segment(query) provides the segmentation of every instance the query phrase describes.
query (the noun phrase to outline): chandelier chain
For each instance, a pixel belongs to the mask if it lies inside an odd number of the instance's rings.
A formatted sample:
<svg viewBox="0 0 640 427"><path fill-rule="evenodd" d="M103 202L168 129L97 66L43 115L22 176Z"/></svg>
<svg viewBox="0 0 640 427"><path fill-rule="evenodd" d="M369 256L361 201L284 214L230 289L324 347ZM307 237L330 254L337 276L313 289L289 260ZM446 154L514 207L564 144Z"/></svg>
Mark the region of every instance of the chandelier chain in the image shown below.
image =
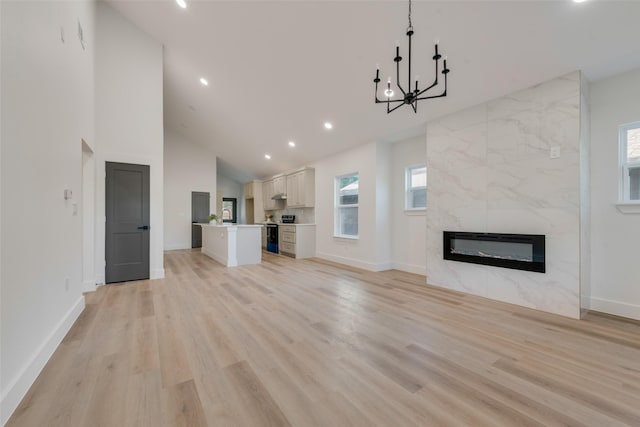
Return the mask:
<svg viewBox="0 0 640 427"><path fill-rule="evenodd" d="M407 28L411 29L412 28L411 13L411 0L409 0L409 10L408 17L409 27Z"/></svg>

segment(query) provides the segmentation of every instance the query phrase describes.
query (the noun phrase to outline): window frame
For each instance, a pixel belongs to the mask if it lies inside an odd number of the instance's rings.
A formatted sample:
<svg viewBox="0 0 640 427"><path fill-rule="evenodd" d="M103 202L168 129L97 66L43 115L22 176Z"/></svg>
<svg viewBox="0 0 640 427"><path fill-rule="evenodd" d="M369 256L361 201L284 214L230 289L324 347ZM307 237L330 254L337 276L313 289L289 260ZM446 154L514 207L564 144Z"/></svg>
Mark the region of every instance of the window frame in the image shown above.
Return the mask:
<svg viewBox="0 0 640 427"><path fill-rule="evenodd" d="M224 202L232 202L232 218L230 219L223 219L223 223L237 223L237 218L238 214L237 207L237 198L227 198L223 197L223 212L224 210ZM224 214L220 215L224 217Z"/></svg>
<svg viewBox="0 0 640 427"><path fill-rule="evenodd" d="M410 204L411 197L410 196L411 192L416 189L420 189L424 188L426 193L427 188L427 184L423 187L411 187L411 171L415 169L421 168L425 167L425 174L426 176L427 167L426 163L421 163L408 166L405 169L405 173L404 192L405 196L404 209L407 213L418 212L422 212L426 211L427 200L425 199L425 207L411 207Z"/></svg>
<svg viewBox="0 0 640 427"><path fill-rule="evenodd" d="M359 217L360 185L359 187L360 177L358 172L351 173L343 174L334 177L334 233L333 237L344 239L351 239L355 240L359 239ZM340 204L340 198L339 194L340 180L347 177L352 177L356 176L358 180L358 203L354 204ZM344 208L357 208L356 224L358 225L358 233L355 235L345 235L340 233L340 220L339 211Z"/></svg>
<svg viewBox="0 0 640 427"><path fill-rule="evenodd" d="M623 203L632 204L640 204L640 200L631 200L630 195L630 188L629 167L640 167L640 159L635 161L628 161L627 154L627 131L635 129L640 129L640 121L633 122L619 125L618 131L619 141L619 201Z"/></svg>

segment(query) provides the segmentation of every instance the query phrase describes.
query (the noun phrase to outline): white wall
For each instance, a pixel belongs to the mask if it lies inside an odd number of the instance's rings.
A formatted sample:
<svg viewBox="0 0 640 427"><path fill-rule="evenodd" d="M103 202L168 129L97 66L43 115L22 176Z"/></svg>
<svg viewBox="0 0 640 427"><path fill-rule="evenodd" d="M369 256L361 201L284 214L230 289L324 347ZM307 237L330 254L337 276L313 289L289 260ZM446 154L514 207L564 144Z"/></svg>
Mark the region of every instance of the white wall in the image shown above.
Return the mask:
<svg viewBox="0 0 640 427"><path fill-rule="evenodd" d="M419 274L426 275L426 211L412 212L405 211L405 168L426 162L426 134L418 137L394 143L391 147L392 176L390 181L392 186L391 192L392 196L391 209L391 228L392 256L393 268Z"/></svg>
<svg viewBox="0 0 640 427"><path fill-rule="evenodd" d="M318 161L315 166L316 200L315 218L316 222L316 257L374 271L382 270L386 267L378 264L376 246L379 242L376 238L376 151L376 143L369 143ZM334 178L344 174L359 173L359 214L358 221L359 239L349 239L334 237Z"/></svg>
<svg viewBox="0 0 640 427"><path fill-rule="evenodd" d="M591 284L590 307L594 310L640 319L640 264L638 260L638 242L640 242L640 214L622 214L617 210L619 170L618 165L618 125L640 120L640 69L628 73L594 83L591 87L591 252Z"/></svg>
<svg viewBox="0 0 640 427"><path fill-rule="evenodd" d="M192 217L191 206L191 192L210 192L210 213L215 212L216 196L216 155L206 148L191 142L180 135L167 129L165 133L164 146L164 250L191 248L191 221Z"/></svg>
<svg viewBox="0 0 640 427"><path fill-rule="evenodd" d="M163 258L163 76L163 46L127 20L104 2L98 2L97 9L96 57L95 68L96 157L97 184L96 199L96 263L98 283L104 283L105 205L105 161L150 165L150 274L152 279L164 277Z"/></svg>
<svg viewBox="0 0 640 427"><path fill-rule="evenodd" d="M4 424L83 308L82 281L82 218L81 213L82 165L82 140L94 142L93 124L94 110L93 106L94 4L90 2L4 2L0 3L1 17L1 161L2 235L1 239L0 344L0 422ZM85 45L83 50L77 37L78 21L84 29ZM73 190L73 199L65 201L62 194L65 188ZM63 43L60 32L62 27L65 35ZM74 203L79 210L74 215Z"/></svg>
<svg viewBox="0 0 640 427"><path fill-rule="evenodd" d="M246 223L245 199L244 196L244 184L234 180L222 174L218 173L217 180L217 191L222 194L222 198L237 198L237 213L238 217L237 220L240 225ZM217 215L222 215L221 207Z"/></svg>
<svg viewBox="0 0 640 427"><path fill-rule="evenodd" d="M393 268L392 263L392 239L391 235L392 223L392 213L391 203L393 199L392 194L392 166L391 155L392 151L391 144L379 142L376 145L376 176L375 209L374 213L375 217L376 263L376 270L387 270ZM368 215L366 211L362 214Z"/></svg>
<svg viewBox="0 0 640 427"><path fill-rule="evenodd" d="M427 279L431 284L576 318L580 317L580 202L580 74L576 72L436 120L427 126L427 162L429 169L429 209L427 217ZM442 230L546 235L546 274L443 260ZM550 147L560 147L561 158L550 159Z"/></svg>

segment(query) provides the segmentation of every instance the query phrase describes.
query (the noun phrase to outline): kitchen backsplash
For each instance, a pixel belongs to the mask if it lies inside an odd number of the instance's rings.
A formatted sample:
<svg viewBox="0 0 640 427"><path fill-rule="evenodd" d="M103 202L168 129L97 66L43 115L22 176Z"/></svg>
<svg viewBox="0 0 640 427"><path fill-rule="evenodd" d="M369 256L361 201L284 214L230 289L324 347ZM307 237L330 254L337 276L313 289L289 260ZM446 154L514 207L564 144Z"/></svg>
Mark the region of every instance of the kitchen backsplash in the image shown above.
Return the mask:
<svg viewBox="0 0 640 427"><path fill-rule="evenodd" d="M296 223L305 224L311 224L315 223L315 208L289 208L285 209L271 211L273 215L272 221L276 222L280 222L282 215L296 215Z"/></svg>

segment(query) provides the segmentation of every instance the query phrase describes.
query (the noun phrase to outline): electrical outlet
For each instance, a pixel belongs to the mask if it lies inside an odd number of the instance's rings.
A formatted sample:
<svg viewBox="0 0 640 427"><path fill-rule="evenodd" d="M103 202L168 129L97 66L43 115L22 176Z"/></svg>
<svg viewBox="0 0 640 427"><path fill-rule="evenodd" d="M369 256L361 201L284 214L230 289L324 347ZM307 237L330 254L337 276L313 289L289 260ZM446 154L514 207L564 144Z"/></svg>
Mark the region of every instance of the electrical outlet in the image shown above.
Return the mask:
<svg viewBox="0 0 640 427"><path fill-rule="evenodd" d="M550 157L551 159L555 159L560 158L560 147L558 146L554 146L550 148Z"/></svg>

